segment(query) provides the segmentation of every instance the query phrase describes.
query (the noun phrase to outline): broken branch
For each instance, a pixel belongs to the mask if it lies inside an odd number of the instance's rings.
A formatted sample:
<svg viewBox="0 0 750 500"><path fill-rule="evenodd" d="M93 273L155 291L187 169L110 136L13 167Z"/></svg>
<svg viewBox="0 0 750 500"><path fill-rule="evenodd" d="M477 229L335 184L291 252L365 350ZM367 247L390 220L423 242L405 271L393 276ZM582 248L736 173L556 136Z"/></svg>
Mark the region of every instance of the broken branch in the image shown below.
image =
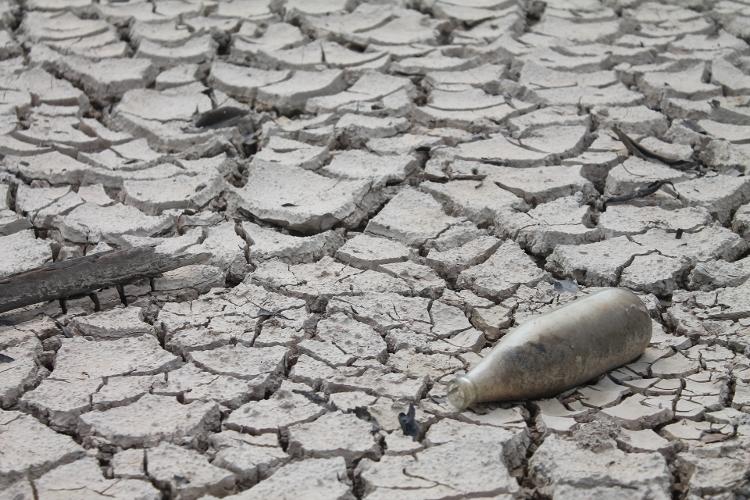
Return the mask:
<svg viewBox="0 0 750 500"><path fill-rule="evenodd" d="M208 258L208 254L183 254L171 255L158 252L153 245L99 253L44 265L37 268L0 279L0 313L41 302L87 295L105 287L120 286L144 278L149 278L184 266L201 262Z"/></svg>

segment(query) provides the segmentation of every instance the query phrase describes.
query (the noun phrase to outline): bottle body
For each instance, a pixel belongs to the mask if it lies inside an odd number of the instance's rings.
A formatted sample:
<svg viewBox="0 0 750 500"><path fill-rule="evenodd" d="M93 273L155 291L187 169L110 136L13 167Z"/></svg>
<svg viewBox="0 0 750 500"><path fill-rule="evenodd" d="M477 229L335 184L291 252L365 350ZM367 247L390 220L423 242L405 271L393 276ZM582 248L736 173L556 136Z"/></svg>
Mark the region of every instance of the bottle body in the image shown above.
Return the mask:
<svg viewBox="0 0 750 500"><path fill-rule="evenodd" d="M651 340L651 319L645 306L637 296L626 289L610 288L573 302L529 321L509 332L478 365L449 384L448 399L459 410L478 402L521 400L548 397L590 380L610 370L634 360L641 355Z"/></svg>

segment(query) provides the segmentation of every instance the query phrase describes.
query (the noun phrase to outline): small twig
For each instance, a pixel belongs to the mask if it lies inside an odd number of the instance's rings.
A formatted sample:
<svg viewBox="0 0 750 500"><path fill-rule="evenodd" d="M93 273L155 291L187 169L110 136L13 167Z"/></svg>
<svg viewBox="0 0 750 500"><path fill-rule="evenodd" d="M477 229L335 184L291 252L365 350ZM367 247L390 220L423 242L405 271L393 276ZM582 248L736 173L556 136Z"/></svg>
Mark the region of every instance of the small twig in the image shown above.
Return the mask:
<svg viewBox="0 0 750 500"><path fill-rule="evenodd" d="M623 143L630 154L646 161L657 161L672 166L679 166L692 165L692 163L683 160L675 159L671 159L650 150L637 143L626 134L617 126L613 126L612 129L615 133L620 141ZM636 174L629 172L633 175L642 177L642 175Z"/></svg>
<svg viewBox="0 0 750 500"><path fill-rule="evenodd" d="M637 188L632 192L617 196L612 196L607 198L602 202L605 208L607 204L614 203L619 203L628 201L639 198L645 197L653 194L663 186L668 184L676 192L674 185L671 181L659 180ZM679 194L677 194L678 198Z"/></svg>

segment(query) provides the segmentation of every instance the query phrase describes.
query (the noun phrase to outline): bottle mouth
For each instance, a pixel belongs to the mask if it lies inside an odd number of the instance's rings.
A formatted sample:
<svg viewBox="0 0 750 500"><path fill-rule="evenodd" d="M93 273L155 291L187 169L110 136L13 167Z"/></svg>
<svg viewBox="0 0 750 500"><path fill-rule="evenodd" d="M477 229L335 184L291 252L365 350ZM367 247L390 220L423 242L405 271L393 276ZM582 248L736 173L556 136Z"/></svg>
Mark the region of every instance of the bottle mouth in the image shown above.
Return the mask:
<svg viewBox="0 0 750 500"><path fill-rule="evenodd" d="M475 388L472 382L464 376L459 376L451 381L448 385L447 390L447 398L450 404L460 411L464 410L474 402L476 398Z"/></svg>

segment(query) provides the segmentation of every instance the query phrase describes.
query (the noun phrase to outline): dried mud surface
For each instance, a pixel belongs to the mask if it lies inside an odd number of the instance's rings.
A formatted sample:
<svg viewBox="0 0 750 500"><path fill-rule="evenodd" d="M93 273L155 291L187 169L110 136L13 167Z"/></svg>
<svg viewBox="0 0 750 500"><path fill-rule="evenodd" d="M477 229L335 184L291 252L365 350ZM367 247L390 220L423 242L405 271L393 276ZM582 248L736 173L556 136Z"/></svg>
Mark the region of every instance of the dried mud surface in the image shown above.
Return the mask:
<svg viewBox="0 0 750 500"><path fill-rule="evenodd" d="M169 255L208 253L209 260L95 294L0 313L0 499L159 498L280 498L363 499L548 498L729 499L750 497L750 181L745 172L750 161L750 5L737 1L537 0L125 0L0 0L0 278L69 258L148 244ZM607 285L638 292L653 318L654 337L642 358L555 398L514 404L487 404L458 413L446 402L446 383L478 362L513 326Z"/></svg>

